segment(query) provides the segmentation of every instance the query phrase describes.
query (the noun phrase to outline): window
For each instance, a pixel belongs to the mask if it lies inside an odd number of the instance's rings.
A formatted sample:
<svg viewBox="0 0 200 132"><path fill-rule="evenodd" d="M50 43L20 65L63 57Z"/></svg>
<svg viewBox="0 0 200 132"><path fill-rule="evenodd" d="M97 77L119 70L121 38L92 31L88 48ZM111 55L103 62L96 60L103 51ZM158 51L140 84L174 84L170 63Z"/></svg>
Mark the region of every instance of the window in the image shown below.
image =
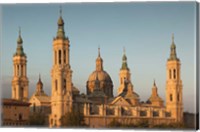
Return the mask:
<svg viewBox="0 0 200 132"><path fill-rule="evenodd" d="M63 84L63 88L66 89L66 80L65 78L63 83L65 84Z"/></svg>
<svg viewBox="0 0 200 132"><path fill-rule="evenodd" d="M167 117L171 117L171 113L170 112L166 112L165 115Z"/></svg>
<svg viewBox="0 0 200 132"><path fill-rule="evenodd" d="M64 63L66 63L66 50L64 50L63 55L64 53L63 57L64 55Z"/></svg>
<svg viewBox="0 0 200 132"><path fill-rule="evenodd" d="M173 101L173 97L171 93L170 96L170 101Z"/></svg>
<svg viewBox="0 0 200 132"><path fill-rule="evenodd" d="M17 74L19 77L19 65L17 65Z"/></svg>
<svg viewBox="0 0 200 132"><path fill-rule="evenodd" d="M61 64L61 50L59 50L59 64Z"/></svg>
<svg viewBox="0 0 200 132"><path fill-rule="evenodd" d="M57 80L55 80L55 89L57 92Z"/></svg>
<svg viewBox="0 0 200 132"><path fill-rule="evenodd" d="M176 70L175 69L173 70L174 74L174 79L176 79Z"/></svg>
<svg viewBox="0 0 200 132"><path fill-rule="evenodd" d="M171 68L169 71L169 77L171 80Z"/></svg>
<svg viewBox="0 0 200 132"><path fill-rule="evenodd" d="M21 65L21 76L23 76L23 65Z"/></svg>
<svg viewBox="0 0 200 132"><path fill-rule="evenodd" d="M177 94L177 100L179 103L179 94Z"/></svg>
<svg viewBox="0 0 200 132"><path fill-rule="evenodd" d="M147 116L147 112L145 111L140 111L140 115L141 117L146 116Z"/></svg>
<svg viewBox="0 0 200 132"><path fill-rule="evenodd" d="M153 111L153 117L158 117L159 116L159 112L157 111Z"/></svg>

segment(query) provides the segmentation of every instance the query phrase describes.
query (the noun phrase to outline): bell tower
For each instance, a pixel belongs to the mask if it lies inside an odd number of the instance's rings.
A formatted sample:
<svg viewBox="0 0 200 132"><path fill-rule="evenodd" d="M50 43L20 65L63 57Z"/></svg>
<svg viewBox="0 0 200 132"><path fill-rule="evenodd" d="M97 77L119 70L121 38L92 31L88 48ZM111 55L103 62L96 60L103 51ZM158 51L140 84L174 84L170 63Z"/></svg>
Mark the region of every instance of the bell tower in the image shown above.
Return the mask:
<svg viewBox="0 0 200 132"><path fill-rule="evenodd" d="M171 117L175 119L176 122L182 122L183 120L183 101L182 88L181 71L181 63L179 58L177 58L176 51L176 46L174 42L174 35L172 35L172 41L170 53L170 56L167 61L167 67L166 71L167 75L166 86L166 107L167 111L171 113Z"/></svg>
<svg viewBox="0 0 200 132"><path fill-rule="evenodd" d="M17 40L17 48L15 54L13 56L13 71L12 88L12 99L14 99L22 101L28 101L28 84L29 82L27 76L27 59L26 55L23 50L23 41L21 35L21 30L19 27L19 36Z"/></svg>
<svg viewBox="0 0 200 132"><path fill-rule="evenodd" d="M129 82L131 82L131 75L130 71L128 67L126 54L125 51L125 47L124 49L124 53L122 59L122 66L120 70L119 76L120 78L119 77L120 85L118 89L118 95L123 92L124 88L125 88L124 83L125 80Z"/></svg>
<svg viewBox="0 0 200 132"><path fill-rule="evenodd" d="M62 9L60 9L60 16L57 23L58 25L57 35L53 40L53 66L51 72L52 84L52 88L51 93L52 91L51 100L51 114L49 120L50 127L57 127L61 126L61 124L60 120L63 115L72 110L72 83L72 71L70 67L69 52L70 43L69 39L65 35L64 26L64 22L62 16Z"/></svg>

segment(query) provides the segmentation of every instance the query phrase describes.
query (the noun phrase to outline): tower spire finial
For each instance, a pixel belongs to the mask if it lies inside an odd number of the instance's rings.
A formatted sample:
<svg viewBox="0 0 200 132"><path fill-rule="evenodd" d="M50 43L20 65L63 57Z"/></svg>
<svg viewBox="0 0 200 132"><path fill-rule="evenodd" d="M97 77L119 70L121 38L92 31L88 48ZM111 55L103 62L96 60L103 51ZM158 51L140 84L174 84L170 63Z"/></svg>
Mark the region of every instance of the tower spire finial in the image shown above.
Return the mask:
<svg viewBox="0 0 200 132"><path fill-rule="evenodd" d="M156 86L155 79L154 77L154 84L152 85Z"/></svg>
<svg viewBox="0 0 200 132"><path fill-rule="evenodd" d="M41 80L41 76L39 72L39 80Z"/></svg>
<svg viewBox="0 0 200 132"><path fill-rule="evenodd" d="M100 46L98 46L98 57L100 57Z"/></svg>
<svg viewBox="0 0 200 132"><path fill-rule="evenodd" d="M62 16L62 6L60 4L60 16Z"/></svg>
<svg viewBox="0 0 200 132"><path fill-rule="evenodd" d="M174 44L174 33L172 33L172 41Z"/></svg>
<svg viewBox="0 0 200 132"><path fill-rule="evenodd" d="M123 49L124 55L126 52L126 50L124 46Z"/></svg>
<svg viewBox="0 0 200 132"><path fill-rule="evenodd" d="M21 36L21 27L19 25L19 36Z"/></svg>

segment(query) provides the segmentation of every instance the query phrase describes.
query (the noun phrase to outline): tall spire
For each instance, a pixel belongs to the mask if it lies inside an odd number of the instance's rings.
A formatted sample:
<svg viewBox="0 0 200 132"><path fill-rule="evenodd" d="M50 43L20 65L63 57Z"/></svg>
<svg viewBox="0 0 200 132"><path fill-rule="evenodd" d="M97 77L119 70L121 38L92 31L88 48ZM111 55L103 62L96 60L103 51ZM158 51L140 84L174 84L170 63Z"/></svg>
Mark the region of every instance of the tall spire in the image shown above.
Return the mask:
<svg viewBox="0 0 200 132"><path fill-rule="evenodd" d="M154 82L153 86L156 86L155 80L154 78Z"/></svg>
<svg viewBox="0 0 200 132"><path fill-rule="evenodd" d="M123 51L124 53L122 59L122 65L121 70L129 70L127 62L127 59L125 51L125 47L124 46Z"/></svg>
<svg viewBox="0 0 200 132"><path fill-rule="evenodd" d="M103 69L103 60L100 55L100 47L98 47L98 56L96 60L96 71L102 71Z"/></svg>
<svg viewBox="0 0 200 132"><path fill-rule="evenodd" d="M37 85L37 91L36 89L37 94L40 94L44 92L43 89L43 82L42 84L40 73L39 75L39 79Z"/></svg>
<svg viewBox="0 0 200 132"><path fill-rule="evenodd" d="M25 54L23 50L23 45L22 47L23 40L21 36L21 29L19 26L18 36L19 34L17 41L17 46L16 53L13 55L17 55L21 56L25 55Z"/></svg>
<svg viewBox="0 0 200 132"><path fill-rule="evenodd" d="M98 48L98 57L100 57L100 45Z"/></svg>
<svg viewBox="0 0 200 132"><path fill-rule="evenodd" d="M62 18L62 6L60 4L60 15Z"/></svg>
<svg viewBox="0 0 200 132"><path fill-rule="evenodd" d="M58 38L66 39L64 38L66 38L65 35L64 26L64 22L62 16L62 8L60 5L60 16L57 23L58 24L57 37Z"/></svg>
<svg viewBox="0 0 200 132"><path fill-rule="evenodd" d="M156 83L154 78L154 81L152 89L152 94L153 96L157 96L158 92L157 94L157 88Z"/></svg>
<svg viewBox="0 0 200 132"><path fill-rule="evenodd" d="M177 58L176 51L176 46L174 42L174 32L172 35L172 43L170 49L170 56L168 60L180 60Z"/></svg>
<svg viewBox="0 0 200 132"><path fill-rule="evenodd" d="M19 34L17 41L18 44L22 44L23 42L21 35L21 27L19 27L19 32L18 30Z"/></svg>

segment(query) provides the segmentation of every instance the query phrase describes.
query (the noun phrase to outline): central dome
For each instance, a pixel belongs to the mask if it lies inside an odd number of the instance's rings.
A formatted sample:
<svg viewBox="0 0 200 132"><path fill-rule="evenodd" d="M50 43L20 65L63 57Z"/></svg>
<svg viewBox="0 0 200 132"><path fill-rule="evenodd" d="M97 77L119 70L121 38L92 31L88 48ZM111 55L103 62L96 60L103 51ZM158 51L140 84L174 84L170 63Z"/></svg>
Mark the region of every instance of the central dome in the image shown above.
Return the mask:
<svg viewBox="0 0 200 132"><path fill-rule="evenodd" d="M113 83L110 76L107 72L103 70L103 60L100 55L100 50L99 48L99 53L97 58L96 61L96 70L91 73L89 77L86 85L87 89L87 95L92 94L95 88L96 75L97 77L98 75L98 77L100 84L100 89L104 92L106 96L111 97L113 97Z"/></svg>
<svg viewBox="0 0 200 132"><path fill-rule="evenodd" d="M112 82L112 81L109 75L106 71L95 71L89 76L88 81L95 81L96 79L96 74L98 77L99 81L101 81Z"/></svg>

